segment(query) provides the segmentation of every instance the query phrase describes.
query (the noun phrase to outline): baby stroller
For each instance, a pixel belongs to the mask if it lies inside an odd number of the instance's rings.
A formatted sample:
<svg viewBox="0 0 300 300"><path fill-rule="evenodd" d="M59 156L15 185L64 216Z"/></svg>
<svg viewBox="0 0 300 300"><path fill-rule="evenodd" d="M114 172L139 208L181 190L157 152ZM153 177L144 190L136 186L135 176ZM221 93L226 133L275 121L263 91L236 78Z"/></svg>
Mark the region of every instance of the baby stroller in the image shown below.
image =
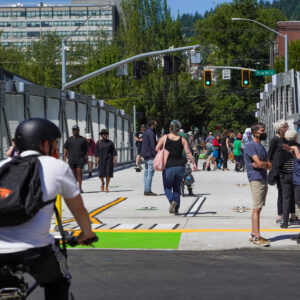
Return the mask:
<svg viewBox="0 0 300 300"><path fill-rule="evenodd" d="M183 180L181 184L181 193L183 197L185 196L184 192L185 188L186 185L187 187L189 196L193 195L193 190L192 192L194 182L195 182L194 178L192 174L192 170L189 163L188 162L185 166L185 175Z"/></svg>

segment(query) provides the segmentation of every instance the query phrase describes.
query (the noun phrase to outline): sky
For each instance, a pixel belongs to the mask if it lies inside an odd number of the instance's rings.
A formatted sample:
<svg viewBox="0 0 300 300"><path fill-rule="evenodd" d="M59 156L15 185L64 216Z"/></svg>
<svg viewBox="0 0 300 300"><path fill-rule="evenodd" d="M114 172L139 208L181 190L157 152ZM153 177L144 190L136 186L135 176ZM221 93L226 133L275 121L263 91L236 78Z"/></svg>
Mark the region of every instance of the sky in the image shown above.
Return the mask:
<svg viewBox="0 0 300 300"><path fill-rule="evenodd" d="M168 4L171 10L172 15L177 17L178 10L180 14L187 13L195 13L197 10L200 14L204 14L206 10L209 10L219 4L232 1L228 0L168 0ZM19 2L23 3L25 5L37 5L41 1L31 0L0 0L0 5L10 5L15 4ZM45 0L42 2L49 4L70 4L72 0Z"/></svg>

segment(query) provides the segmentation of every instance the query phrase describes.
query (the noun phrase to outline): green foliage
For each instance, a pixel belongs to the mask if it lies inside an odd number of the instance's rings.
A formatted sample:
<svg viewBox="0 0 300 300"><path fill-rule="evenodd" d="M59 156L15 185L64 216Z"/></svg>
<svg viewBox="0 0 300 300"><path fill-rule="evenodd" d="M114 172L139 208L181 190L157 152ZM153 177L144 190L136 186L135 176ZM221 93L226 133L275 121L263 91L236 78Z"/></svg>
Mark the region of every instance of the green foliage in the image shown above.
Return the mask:
<svg viewBox="0 0 300 300"><path fill-rule="evenodd" d="M269 69L269 41L274 38L273 33L251 22L239 21L231 21L232 16L257 20L274 29L277 21L286 19L282 12L276 9L269 2L252 0L234 0L230 3L225 3L204 14L184 15L175 19L171 17L166 0L123 0L122 5L123 15L120 19L120 24L112 41L108 42L104 33L99 30L99 35L83 44L69 44L69 50L66 54L67 58L67 74L72 75L72 80L137 54L197 43L201 45L202 64L238 66L239 67ZM264 78L251 75L251 88L241 88L241 71L232 71L231 80L221 80L221 71L217 74L211 88L204 89L202 80L193 80L187 70L187 58L180 53L175 53L181 60L180 71L168 76L163 75L162 57L153 57L145 59L148 73L139 80L134 80L132 76L132 64L128 64L129 76L118 77L115 70L97 76L71 89L84 94L94 94L99 99L105 99L106 102L123 109L128 113L132 113L134 104L137 110L144 113L145 119L139 122L143 123L150 118L156 119L161 127L167 129L171 119L180 119L185 129L189 129L192 125L214 131L216 125L236 130L242 130L254 122L253 112L260 90L264 83ZM61 39L55 33L44 37L24 51L13 48L0 47L0 65L5 68L41 85L61 88ZM299 62L300 41L290 44L290 66L299 69ZM284 67L282 60L276 60L276 72Z"/></svg>

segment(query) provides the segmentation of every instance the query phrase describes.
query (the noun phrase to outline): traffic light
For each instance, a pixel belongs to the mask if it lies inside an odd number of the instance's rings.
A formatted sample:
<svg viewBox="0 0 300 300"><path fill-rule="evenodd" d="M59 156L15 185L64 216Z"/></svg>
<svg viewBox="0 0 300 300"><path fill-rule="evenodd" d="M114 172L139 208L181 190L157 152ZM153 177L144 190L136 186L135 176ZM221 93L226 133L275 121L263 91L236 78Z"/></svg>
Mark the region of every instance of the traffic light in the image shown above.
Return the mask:
<svg viewBox="0 0 300 300"><path fill-rule="evenodd" d="M136 79L141 79L142 77L142 76L146 75L146 64L147 66L146 62L142 61L134 61L133 64L133 78Z"/></svg>
<svg viewBox="0 0 300 300"><path fill-rule="evenodd" d="M248 69L243 69L242 72L242 86L245 87L249 87L250 85L250 70Z"/></svg>
<svg viewBox="0 0 300 300"><path fill-rule="evenodd" d="M204 70L204 87L211 87L212 85L212 70Z"/></svg>

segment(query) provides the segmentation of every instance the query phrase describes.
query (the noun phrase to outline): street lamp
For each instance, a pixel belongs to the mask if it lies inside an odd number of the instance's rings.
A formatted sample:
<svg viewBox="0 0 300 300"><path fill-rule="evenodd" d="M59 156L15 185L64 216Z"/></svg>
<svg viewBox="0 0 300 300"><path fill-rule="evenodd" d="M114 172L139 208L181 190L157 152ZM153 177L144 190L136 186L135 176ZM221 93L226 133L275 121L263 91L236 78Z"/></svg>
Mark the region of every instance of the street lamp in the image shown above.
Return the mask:
<svg viewBox="0 0 300 300"><path fill-rule="evenodd" d="M272 29L265 25L257 21L252 19L240 18L233 18L230 20L235 21L250 21L260 25L265 28L285 38L285 72L288 72L288 36L286 33L285 35Z"/></svg>
<svg viewBox="0 0 300 300"><path fill-rule="evenodd" d="M62 60L62 90L64 90L66 83L66 59L65 46L65 42L77 32L93 15L90 15L85 21L66 37L64 38L62 38L62 54L61 52Z"/></svg>

